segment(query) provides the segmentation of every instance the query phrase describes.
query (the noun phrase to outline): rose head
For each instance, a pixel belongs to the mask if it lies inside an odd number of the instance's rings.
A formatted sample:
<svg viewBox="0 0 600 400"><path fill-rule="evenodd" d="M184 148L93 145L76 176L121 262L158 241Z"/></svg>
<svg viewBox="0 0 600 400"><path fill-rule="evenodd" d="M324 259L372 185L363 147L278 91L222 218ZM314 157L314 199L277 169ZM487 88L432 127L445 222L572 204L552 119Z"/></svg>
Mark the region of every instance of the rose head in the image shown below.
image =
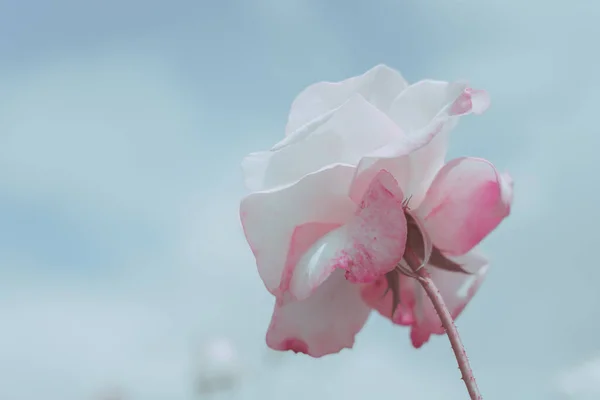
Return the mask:
<svg viewBox="0 0 600 400"><path fill-rule="evenodd" d="M412 345L419 348L433 334L444 333L438 316L417 282L407 275L424 265L429 271L455 319L479 287L486 271L487 261L471 250L508 215L512 198L512 184L509 176L499 174L491 163L477 158L460 158L444 164L448 137L461 115L484 112L490 102L485 92L470 89L466 84L424 80L409 86L399 73L385 66L377 66L364 74L338 83L318 83L308 87L293 101L284 139L270 150L251 154L243 162L246 185L253 192L242 200L240 210L244 231L256 259L259 273L267 289L276 296L276 304L267 334L267 344L274 349L301 352L317 357L352 347L356 335L374 308L397 324L411 326Z"/></svg>

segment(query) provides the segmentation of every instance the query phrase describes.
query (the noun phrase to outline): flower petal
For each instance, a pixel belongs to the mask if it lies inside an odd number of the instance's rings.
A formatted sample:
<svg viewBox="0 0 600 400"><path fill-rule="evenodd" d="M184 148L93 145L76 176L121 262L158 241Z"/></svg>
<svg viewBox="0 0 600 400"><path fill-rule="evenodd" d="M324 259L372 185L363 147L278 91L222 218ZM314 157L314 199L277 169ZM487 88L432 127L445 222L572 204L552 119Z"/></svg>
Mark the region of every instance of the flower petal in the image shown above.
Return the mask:
<svg viewBox="0 0 600 400"><path fill-rule="evenodd" d="M276 304L266 338L268 346L275 350L300 352L315 357L336 353L345 348L351 348L354 343L354 337L362 328L366 321L370 312L369 307L362 301L360 293L360 286L347 282L342 271L336 271L308 298L302 301Z"/></svg>
<svg viewBox="0 0 600 400"><path fill-rule="evenodd" d="M466 88L461 95L455 102L451 110L451 114L456 115L461 115L472 111L475 114L481 114L489 108L490 104L490 98L488 93L483 90L478 90L470 88Z"/></svg>
<svg viewBox="0 0 600 400"><path fill-rule="evenodd" d="M429 80L422 80L411 85L397 97L391 105L389 115L403 130L410 133L421 134L423 129L429 126L435 119L464 115L471 112L482 113L489 105L489 98L485 91L471 89L466 82L449 82Z"/></svg>
<svg viewBox="0 0 600 400"><path fill-rule="evenodd" d="M429 80L422 80L410 86L396 98L390 109L390 116L412 140L419 143L419 149L410 154L411 186L404 189L411 197L411 207L416 208L422 200L426 190L437 172L443 166L447 148L448 136L458 122L458 117L472 112L481 113L489 106L489 99L485 91L472 89L464 82L448 82Z"/></svg>
<svg viewBox="0 0 600 400"><path fill-rule="evenodd" d="M483 281L488 269L488 263L486 259L473 251L463 256L452 259L472 274L456 273L428 266L428 270L453 318L456 319L474 295ZM418 348L428 341L431 334L444 334L445 332L440 319L431 302L423 289L419 286L416 290L416 299L414 311L414 319L411 331L411 339L414 347Z"/></svg>
<svg viewBox="0 0 600 400"><path fill-rule="evenodd" d="M365 156L358 167L357 176L366 175L362 180L369 181L379 169L387 169L400 181L406 195L411 198L410 208L418 207L437 171L443 166L447 148L448 136L458 122L458 117L473 112L482 113L489 104L489 99L484 91L470 89L466 83L452 83L428 80L424 80L411 85L396 98L390 108L389 116L396 123L403 133L381 147ZM360 198L361 192L352 193L352 198Z"/></svg>
<svg viewBox="0 0 600 400"><path fill-rule="evenodd" d="M303 176L332 164L344 164L357 165L365 154L382 146L402 134L394 122L385 114L380 111L360 96L356 95L348 100L331 115L304 130L296 132L270 150L251 154L245 158L242 164L246 185L251 191L264 190L281 185L295 182Z"/></svg>
<svg viewBox="0 0 600 400"><path fill-rule="evenodd" d="M338 82L322 82L314 84L308 87L298 95L292 104L285 132L289 135L320 116L338 107L355 94L361 95L364 99L383 112L387 112L392 102L397 95L409 85L400 74L400 73L384 65L378 65L361 75Z"/></svg>
<svg viewBox="0 0 600 400"><path fill-rule="evenodd" d="M449 162L437 174L417 212L423 222L425 229L436 247L440 249L445 255L461 255L466 253L475 246L493 230L497 227L502 220L509 215L512 198L512 185L507 176L499 174L491 163L485 160L476 158L459 158Z"/></svg>
<svg viewBox="0 0 600 400"><path fill-rule="evenodd" d="M371 307L376 310L383 316L389 319L396 324L410 326L414 321L415 294L417 281L414 279L398 273L393 281L394 287L389 287L388 280L384 277L379 278L376 282L363 286L362 291L363 300ZM398 302L394 309L394 292L398 294Z"/></svg>
<svg viewBox="0 0 600 400"><path fill-rule="evenodd" d="M354 217L343 226L328 233L314 243L302 256L296 266L289 287L294 299L305 299L336 269L346 270L346 277L350 282L361 283L372 282L393 269L403 256L406 243L406 219L404 213L402 192L393 177L386 171L380 171L369 187Z"/></svg>
<svg viewBox="0 0 600 400"><path fill-rule="evenodd" d="M354 172L354 167L343 165L334 165L305 176L296 183L266 191L253 193L243 199L240 208L241 220L247 240L255 256L260 276L270 292L276 294L280 286L293 235L296 227L311 222L327 224L341 224L353 216L356 205L347 195Z"/></svg>
<svg viewBox="0 0 600 400"><path fill-rule="evenodd" d="M417 280L398 273L393 289L388 287L389 282L384 277L369 285L364 285L361 290L364 302L397 325L412 326L411 333L411 340L414 346L418 348L428 341L432 334L445 334L440 320L431 302ZM426 267L443 298L453 318L456 319L476 292L485 277L488 266L487 260L473 251L466 255L452 258L454 262L459 263L469 274L446 271L427 264ZM399 302L392 313L394 291L399 294Z"/></svg>

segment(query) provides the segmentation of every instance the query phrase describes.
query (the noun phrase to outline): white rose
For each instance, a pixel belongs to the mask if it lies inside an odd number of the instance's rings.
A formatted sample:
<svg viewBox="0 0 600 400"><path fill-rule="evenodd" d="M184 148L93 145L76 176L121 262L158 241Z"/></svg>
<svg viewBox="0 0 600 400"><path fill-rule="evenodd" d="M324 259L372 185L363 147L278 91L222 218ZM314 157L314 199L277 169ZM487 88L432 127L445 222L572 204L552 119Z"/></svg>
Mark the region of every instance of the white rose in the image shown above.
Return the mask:
<svg viewBox="0 0 600 400"><path fill-rule="evenodd" d="M293 101L284 139L268 151L250 154L243 163L246 185L253 192L242 200L240 212L245 234L255 256L259 273L267 289L278 298L267 336L267 344L275 350L292 350L318 357L353 345L355 335L363 326L373 307L397 323L412 326L413 344L418 347L433 333L439 333L439 319L418 299L423 295L406 276L392 277L407 248L414 247L424 263L438 270L432 273L445 299L456 317L482 279L487 261L469 251L508 215L512 195L510 181L485 160L467 158L455 160L444 166L448 135L461 115L483 112L489 105L487 93L470 89L466 84L426 80L410 85L397 72L381 64L360 76L337 83L321 82L308 87ZM467 296L458 297L458 287L468 279L472 279L472 289ZM469 270L473 276L462 273L461 269Z"/></svg>

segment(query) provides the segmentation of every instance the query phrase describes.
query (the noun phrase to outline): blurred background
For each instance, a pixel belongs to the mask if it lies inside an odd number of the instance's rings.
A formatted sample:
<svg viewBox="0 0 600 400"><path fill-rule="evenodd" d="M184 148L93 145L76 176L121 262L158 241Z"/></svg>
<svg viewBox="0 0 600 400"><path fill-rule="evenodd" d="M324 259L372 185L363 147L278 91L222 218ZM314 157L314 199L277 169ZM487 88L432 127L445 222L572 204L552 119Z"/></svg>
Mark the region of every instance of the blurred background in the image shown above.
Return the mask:
<svg viewBox="0 0 600 400"><path fill-rule="evenodd" d="M512 174L516 182L513 214L482 246L493 262L488 280L457 322L485 400L600 399L600 270L597 258L600 191L597 164L600 54L598 50L600 3L584 0L561 2L509 0L344 0L169 0L0 0L0 400L15 400L374 399L442 400L467 398L446 337L435 337L419 351L411 347L407 331L374 314L358 337L354 350L316 360L305 356L268 352L264 338L274 301L260 280L238 221L238 203L244 192L239 164L245 153L268 148L282 137L290 102L305 86L321 80L340 81L383 62L401 71L406 79L468 79L473 87L489 90L493 105L485 115L464 118L454 134L450 155L484 156Z"/></svg>

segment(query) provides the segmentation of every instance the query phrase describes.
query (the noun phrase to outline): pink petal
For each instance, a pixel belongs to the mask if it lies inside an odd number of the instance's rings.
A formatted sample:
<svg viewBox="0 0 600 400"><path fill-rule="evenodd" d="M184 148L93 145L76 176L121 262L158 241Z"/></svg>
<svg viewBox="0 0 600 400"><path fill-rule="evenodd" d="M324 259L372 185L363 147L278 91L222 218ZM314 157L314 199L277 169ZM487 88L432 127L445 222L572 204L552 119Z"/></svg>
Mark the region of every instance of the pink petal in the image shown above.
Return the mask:
<svg viewBox="0 0 600 400"><path fill-rule="evenodd" d="M383 316L391 320L396 324L410 326L414 321L415 293L415 284L419 284L415 280L404 275L399 275L396 288L399 294L399 302L395 310L392 311L393 303L393 294L392 290L388 289L388 284L384 276L371 284L363 286L362 291L363 300L372 308L376 310Z"/></svg>
<svg viewBox="0 0 600 400"><path fill-rule="evenodd" d="M484 279L488 268L487 260L473 251L463 256L453 258L454 261L462 265L464 269L472 273L471 275L447 271L430 266L427 266L433 280L440 292L453 318L457 318L476 292ZM419 286L416 292L417 299L414 309L414 320L411 331L411 339L414 347L418 348L428 341L432 334L440 335L445 333L440 320L432 304L423 289Z"/></svg>
<svg viewBox="0 0 600 400"><path fill-rule="evenodd" d="M353 216L356 206L347 195L354 173L354 167L342 165L335 165L305 176L294 184L280 187L267 191L253 193L243 199L240 208L241 220L247 240L255 256L259 273L268 290L272 293L277 294L281 285L293 235L297 227L310 222L341 225ZM302 240L316 240L313 236Z"/></svg>
<svg viewBox="0 0 600 400"><path fill-rule="evenodd" d="M355 94L359 95L374 106L384 112L388 110L390 105L396 96L409 85L397 71L383 65L378 65L362 75L354 77L338 82L322 82L311 85L299 94L294 101L291 108L286 129L286 135L289 135L320 116L338 107Z"/></svg>
<svg viewBox="0 0 600 400"><path fill-rule="evenodd" d="M372 284L363 286L361 292L364 302L397 325L412 326L410 336L414 347L418 348L428 341L432 334L445 334L441 322L427 295L415 279L400 274L396 288L400 295L400 301L392 316L392 291L388 289L386 278L381 278ZM476 292L483 280L487 271L487 260L473 251L466 255L452 258L473 275L445 271L430 265L426 266L452 315L456 319Z"/></svg>
<svg viewBox="0 0 600 400"><path fill-rule="evenodd" d="M362 328L368 317L370 309L361 299L360 286L347 282L342 271L336 271L308 298L302 301L290 302L284 305L276 305L273 314L266 338L268 346L275 350L300 352L314 357L318 357L338 352L344 348L351 348L354 343L354 337Z"/></svg>
<svg viewBox="0 0 600 400"><path fill-rule="evenodd" d="M246 186L251 190L264 190L278 186L293 183L307 174L333 164L342 164L357 165L363 156L402 135L401 131L389 117L359 95L354 95L324 118L300 131L296 131L270 150L251 154L245 158L242 164Z"/></svg>
<svg viewBox="0 0 600 400"><path fill-rule="evenodd" d="M442 168L436 176L417 212L422 219L426 230L436 247L448 255L462 255L469 251L497 227L502 220L509 215L512 198L512 187L511 182L506 175L500 175L491 163L483 159L471 158L460 158L451 161Z"/></svg>
<svg viewBox="0 0 600 400"><path fill-rule="evenodd" d="M394 178L386 171L380 171L369 187L354 217L343 226L328 233L315 242L302 256L295 267L289 287L292 295L295 299L305 299L336 269L345 269L348 281L360 283L373 282L379 277L392 270L401 259L405 248L407 231L403 205L403 195Z"/></svg>

